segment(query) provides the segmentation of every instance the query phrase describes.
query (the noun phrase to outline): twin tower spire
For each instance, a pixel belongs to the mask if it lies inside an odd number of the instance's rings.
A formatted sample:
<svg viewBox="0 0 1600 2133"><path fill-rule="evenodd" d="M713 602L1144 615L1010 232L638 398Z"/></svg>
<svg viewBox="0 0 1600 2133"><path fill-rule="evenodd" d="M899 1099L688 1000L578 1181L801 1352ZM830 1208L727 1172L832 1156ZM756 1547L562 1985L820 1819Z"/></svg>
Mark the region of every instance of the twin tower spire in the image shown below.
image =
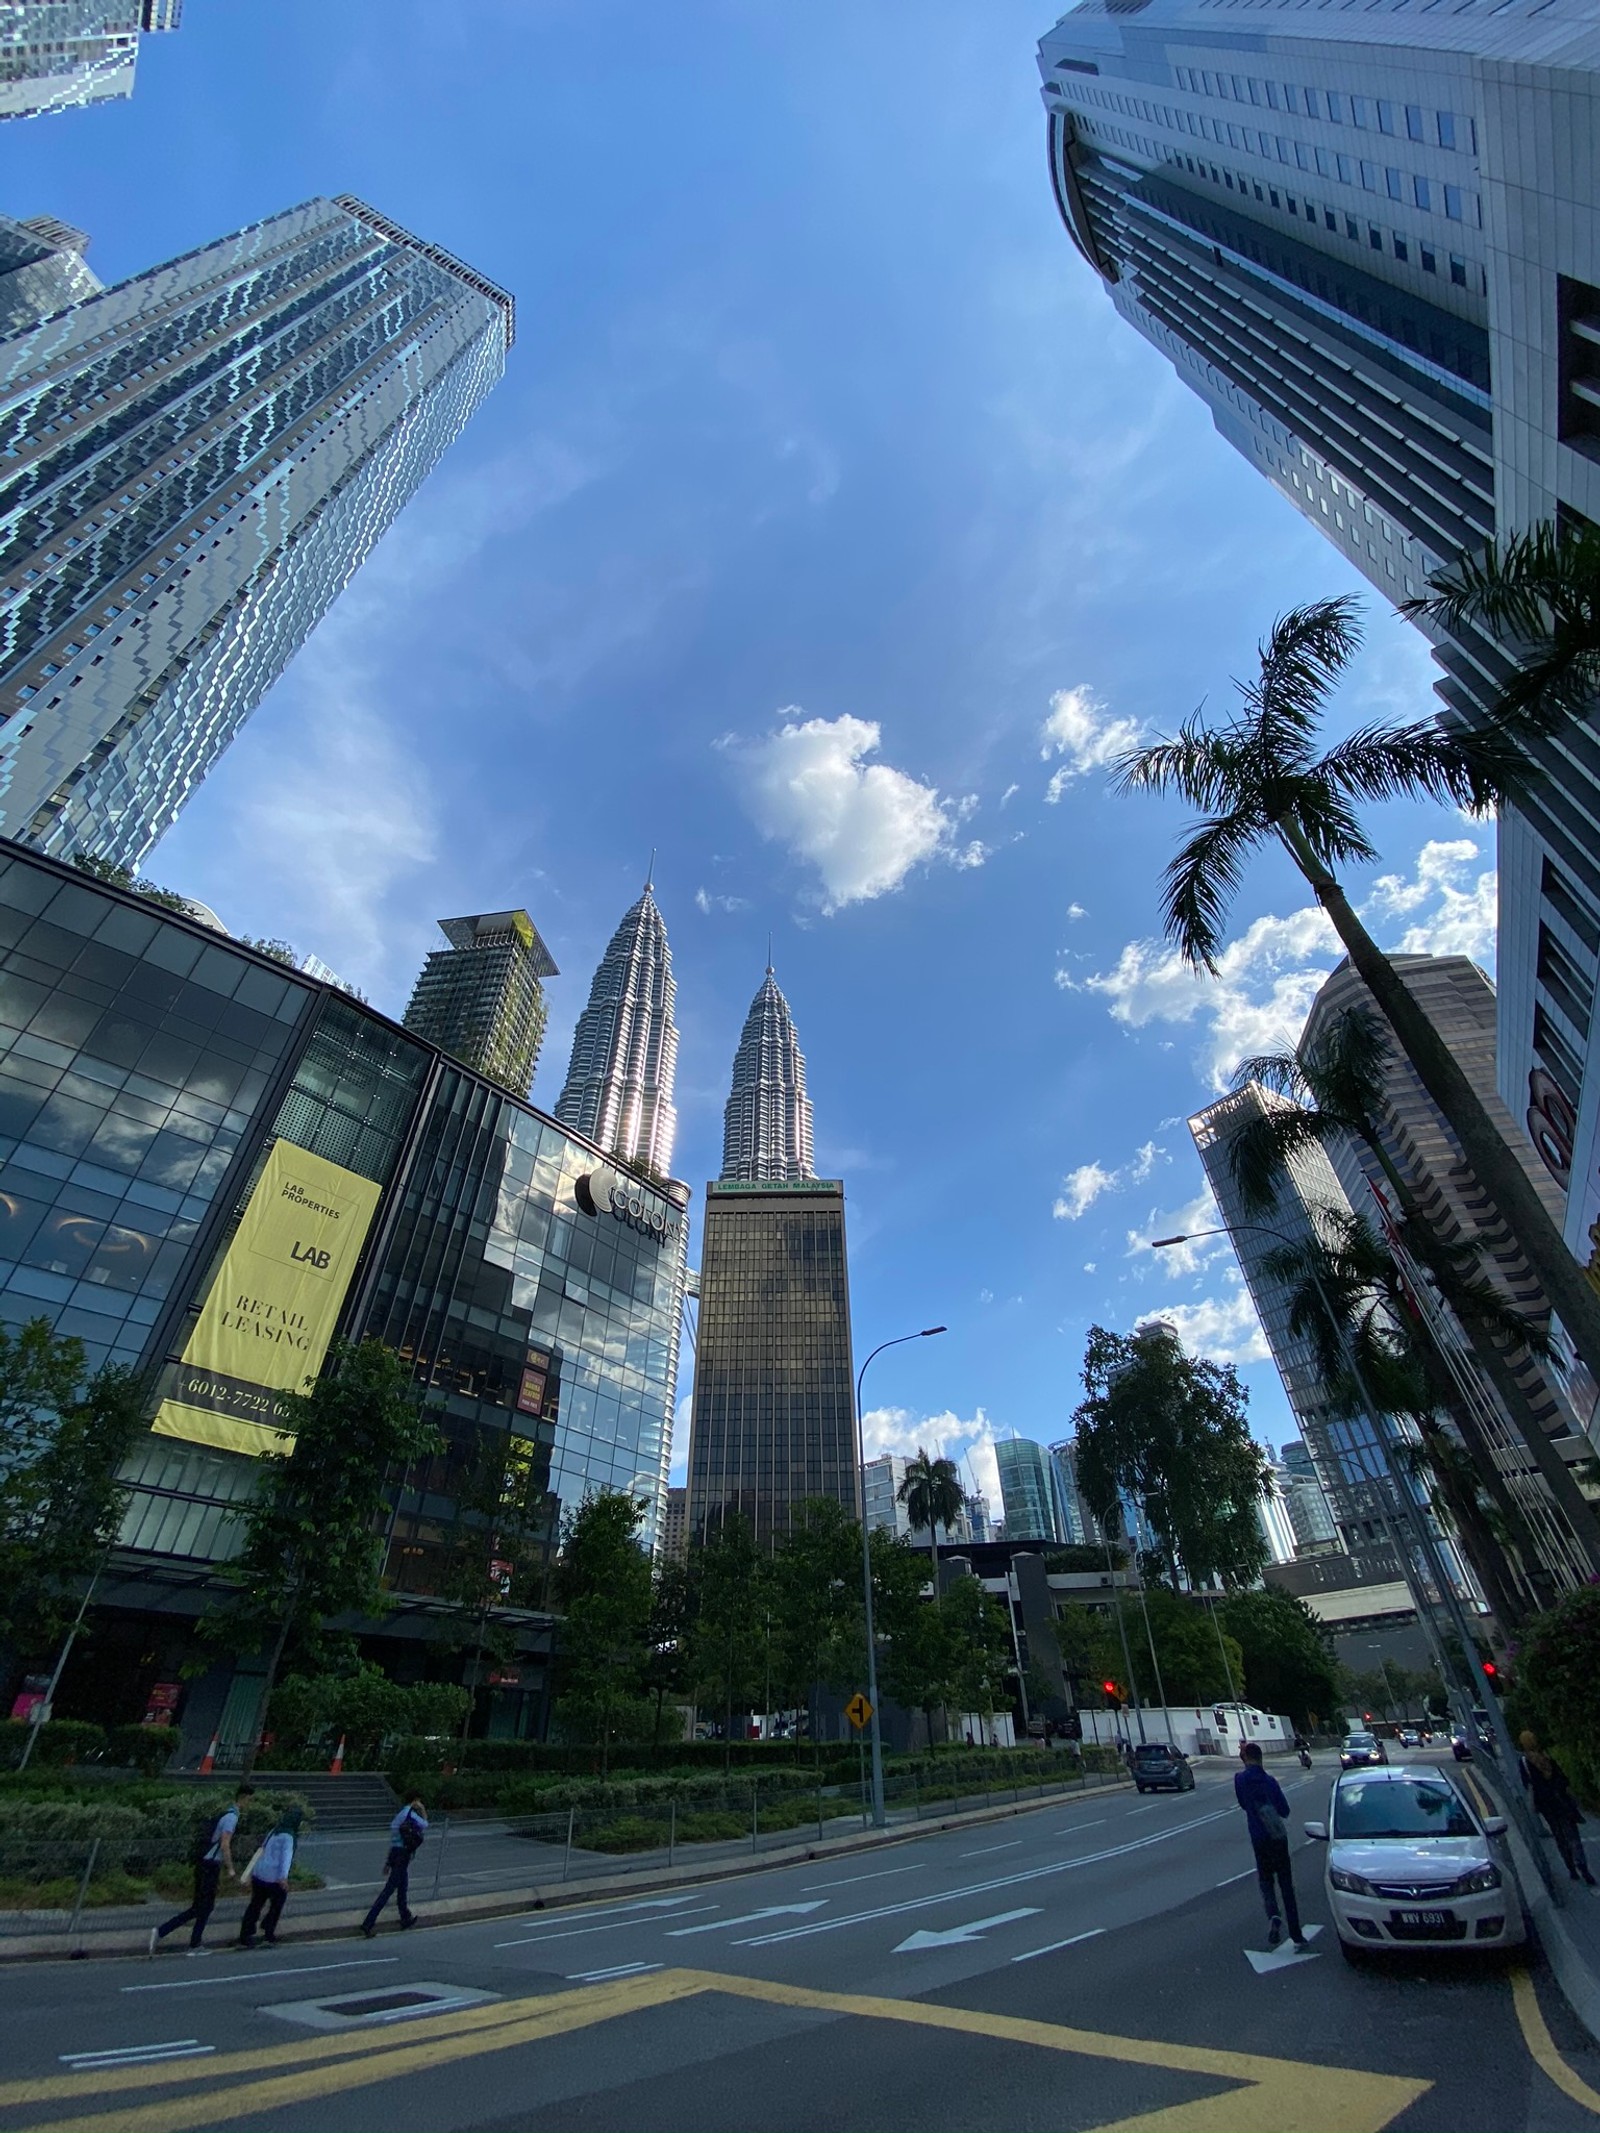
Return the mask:
<svg viewBox="0 0 1600 2133"><path fill-rule="evenodd" d="M595 975L588 1003L578 1022L566 1081L554 1108L555 1119L660 1176L670 1176L676 1128L674 1092L679 1035L674 1016L676 989L665 925L654 897L652 875L616 930ZM814 1175L812 1112L795 1024L770 964L749 1011L735 1058L731 1093L725 1112L723 1178L753 1181L801 1181Z"/></svg>

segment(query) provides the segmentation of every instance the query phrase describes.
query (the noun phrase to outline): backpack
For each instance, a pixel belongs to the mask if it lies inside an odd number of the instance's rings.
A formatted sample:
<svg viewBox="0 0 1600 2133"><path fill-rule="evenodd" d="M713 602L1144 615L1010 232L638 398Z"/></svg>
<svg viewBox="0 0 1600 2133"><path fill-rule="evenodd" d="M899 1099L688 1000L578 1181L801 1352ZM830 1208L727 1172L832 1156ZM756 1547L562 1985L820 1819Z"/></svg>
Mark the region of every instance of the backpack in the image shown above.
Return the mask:
<svg viewBox="0 0 1600 2133"><path fill-rule="evenodd" d="M1288 1824L1275 1806L1269 1802L1263 1802L1256 1807L1257 1819L1266 1837L1273 1842L1286 1840L1288 1835Z"/></svg>
<svg viewBox="0 0 1600 2133"><path fill-rule="evenodd" d="M408 1856L414 1856L423 1844L425 1832L413 1816L408 1813L398 1832L396 1842Z"/></svg>

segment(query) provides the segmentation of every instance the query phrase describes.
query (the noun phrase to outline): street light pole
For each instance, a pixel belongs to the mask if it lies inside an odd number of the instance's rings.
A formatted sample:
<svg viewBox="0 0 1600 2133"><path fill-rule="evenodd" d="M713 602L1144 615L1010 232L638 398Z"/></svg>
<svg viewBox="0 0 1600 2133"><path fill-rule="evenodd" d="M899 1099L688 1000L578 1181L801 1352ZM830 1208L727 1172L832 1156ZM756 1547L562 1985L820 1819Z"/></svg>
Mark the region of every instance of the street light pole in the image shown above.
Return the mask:
<svg viewBox="0 0 1600 2133"><path fill-rule="evenodd" d="M863 1556L863 1581L868 1678L867 1699L871 1708L869 1722L872 1782L872 1822L877 1829L886 1826L870 1547L870 1535L866 1514L864 1431L862 1396L865 1374L870 1363L887 1348L946 1332L945 1326L935 1326L879 1344L866 1357L857 1375L855 1410Z"/></svg>

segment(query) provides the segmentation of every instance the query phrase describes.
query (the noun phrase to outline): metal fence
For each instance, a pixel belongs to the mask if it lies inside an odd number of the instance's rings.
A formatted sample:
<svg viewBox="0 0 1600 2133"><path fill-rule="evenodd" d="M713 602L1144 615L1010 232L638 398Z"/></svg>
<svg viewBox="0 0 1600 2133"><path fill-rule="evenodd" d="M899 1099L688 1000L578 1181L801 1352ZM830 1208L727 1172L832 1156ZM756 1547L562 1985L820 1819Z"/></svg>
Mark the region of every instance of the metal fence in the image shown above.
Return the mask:
<svg viewBox="0 0 1600 2133"><path fill-rule="evenodd" d="M694 1864L716 1866L869 1829L871 1812L864 1784L773 1785L734 1776L635 1807L572 1807L540 1815L505 1817L478 1812L435 1817L427 1842L412 1864L409 1898L419 1911L434 1901L548 1890L633 1873L644 1876ZM194 1876L193 1852L185 1842L125 1835L37 1840L0 1832L0 1945L43 1938L67 1953L111 1934L142 1933L188 1905ZM966 1773L957 1757L936 1776L885 1774L886 1811L892 1828L1124 1785L1125 1774L1089 1772L1063 1755L1061 1774L1007 1780L1002 1772ZM388 1829L355 1829L329 1824L305 1829L281 1931L292 1935L295 1923L359 1910L383 1883ZM236 1938L247 1889L225 1873L206 1939L214 1947Z"/></svg>

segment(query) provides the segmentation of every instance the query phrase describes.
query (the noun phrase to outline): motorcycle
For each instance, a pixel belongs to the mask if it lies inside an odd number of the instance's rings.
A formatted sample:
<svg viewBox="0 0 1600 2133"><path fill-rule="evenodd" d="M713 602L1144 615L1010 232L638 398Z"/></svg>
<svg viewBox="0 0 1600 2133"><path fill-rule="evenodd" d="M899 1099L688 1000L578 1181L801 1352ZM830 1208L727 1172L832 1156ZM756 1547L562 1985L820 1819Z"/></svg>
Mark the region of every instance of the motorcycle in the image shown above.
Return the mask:
<svg viewBox="0 0 1600 2133"><path fill-rule="evenodd" d="M1299 1760L1301 1768L1306 1771L1310 1771L1312 1767L1312 1758L1308 1747L1302 1745L1299 1750Z"/></svg>

